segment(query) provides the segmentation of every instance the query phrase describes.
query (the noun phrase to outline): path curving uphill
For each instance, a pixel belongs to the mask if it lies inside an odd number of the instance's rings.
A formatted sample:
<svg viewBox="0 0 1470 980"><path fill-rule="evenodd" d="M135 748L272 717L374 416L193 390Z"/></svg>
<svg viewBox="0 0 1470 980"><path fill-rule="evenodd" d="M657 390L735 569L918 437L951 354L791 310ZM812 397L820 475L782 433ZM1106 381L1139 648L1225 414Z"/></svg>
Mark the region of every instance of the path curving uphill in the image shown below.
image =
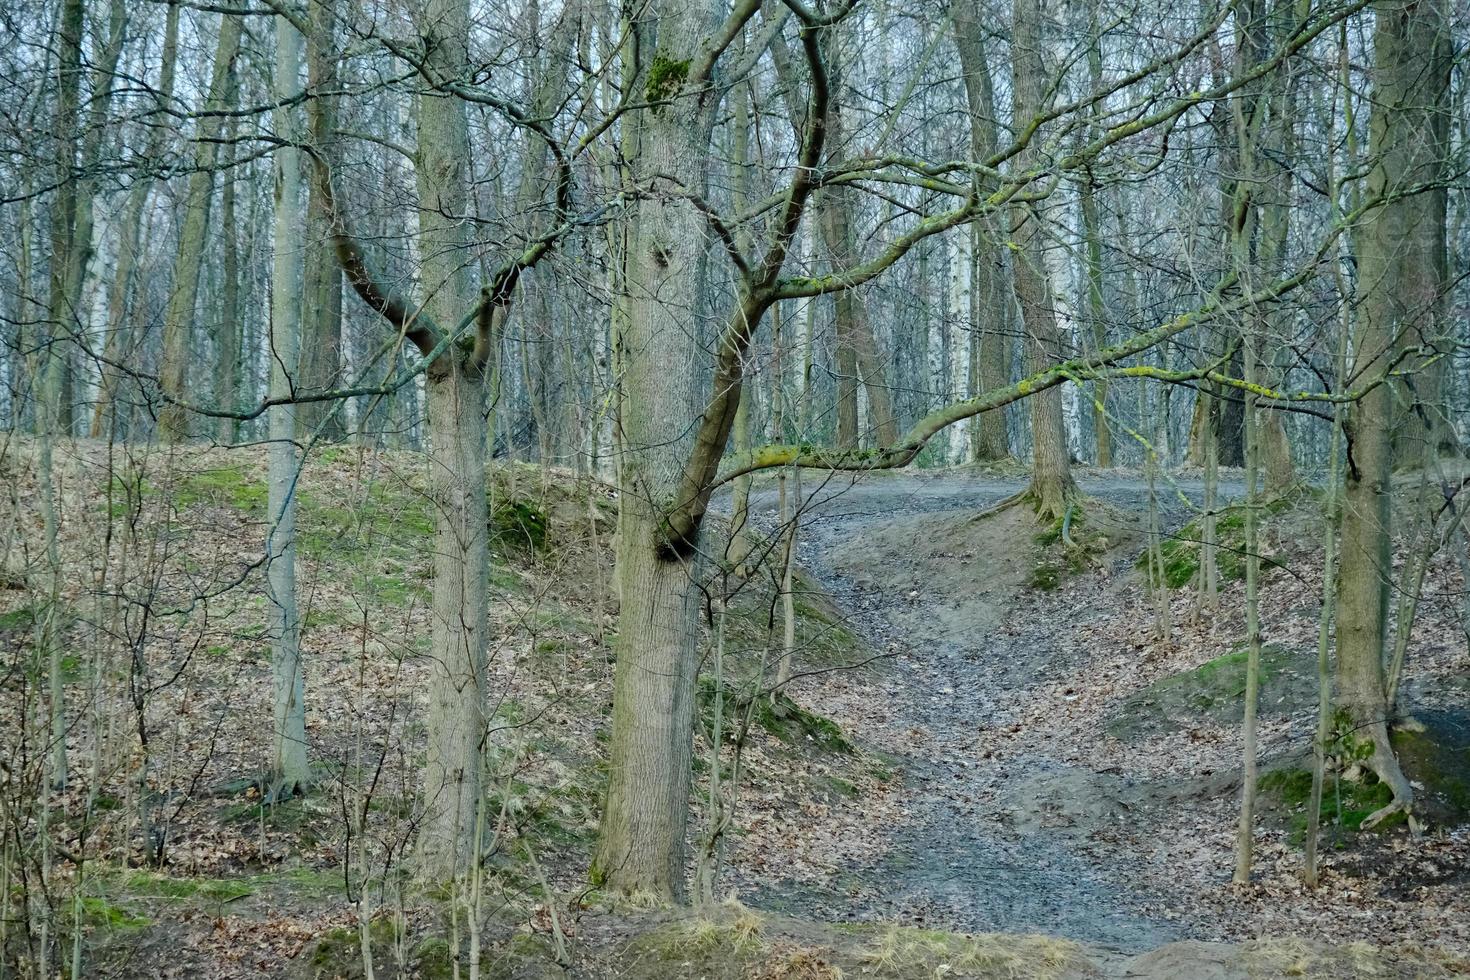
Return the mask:
<svg viewBox="0 0 1470 980"><path fill-rule="evenodd" d="M1052 592L1027 588L1029 533L1016 538L1017 520L974 519L1023 488L1025 481L953 472L935 476L912 474L808 480L797 557L848 617L849 625L876 649L893 651L893 667L873 682L867 696L887 702L878 719L851 734L899 772L907 818L890 831L887 854L872 866L850 868L828 887L774 886L755 896L757 903L801 915L834 920L886 919L970 932L1041 932L1120 952L1140 951L1188 937L1195 931L1187 916L1138 886L1128 871L1137 861L1122 825L1175 790L1081 767L1063 747L1047 748L1037 689L1078 663L1090 622L1104 614L1139 550L1136 522L1147 509L1147 483L1133 476L1082 477L1082 491L1105 506L1088 511L1092 529L1113 539L1094 567ZM1160 489L1167 522L1181 524L1202 495L1199 482L1174 482ZM770 530L777 521L777 494L764 489L751 497L754 521ZM993 753L994 737L1014 731L1029 734L1024 754Z"/></svg>

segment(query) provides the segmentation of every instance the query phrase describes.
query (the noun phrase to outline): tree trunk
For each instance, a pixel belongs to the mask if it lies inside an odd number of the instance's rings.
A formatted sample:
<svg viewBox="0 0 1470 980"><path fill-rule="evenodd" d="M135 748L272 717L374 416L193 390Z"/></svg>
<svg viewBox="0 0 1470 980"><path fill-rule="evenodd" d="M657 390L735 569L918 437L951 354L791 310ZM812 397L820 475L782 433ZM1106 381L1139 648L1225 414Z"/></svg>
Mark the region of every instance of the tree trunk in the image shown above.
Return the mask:
<svg viewBox="0 0 1470 980"><path fill-rule="evenodd" d="M240 403L239 390L242 325L239 298L239 264L235 209L237 175L226 172L221 195L221 231L225 242L221 259L221 287L216 318L217 365L215 370L214 403L219 408L234 408ZM218 418L215 439L227 445L237 442L240 426L239 419ZM234 125L230 121L227 138L233 135ZM228 151L227 165L234 157L233 151Z"/></svg>
<svg viewBox="0 0 1470 980"><path fill-rule="evenodd" d="M1237 836L1236 859L1233 880L1236 884L1246 884L1250 881L1254 851L1254 827L1259 765L1258 712L1262 639L1259 610L1260 555L1258 545L1258 476L1260 455L1255 394L1246 393L1245 428L1246 491L1245 495L1246 631L1247 658L1242 727L1243 753L1242 794ZM1256 384L1256 336L1246 336L1244 358L1246 383Z"/></svg>
<svg viewBox="0 0 1470 980"><path fill-rule="evenodd" d="M117 258L108 290L107 325L99 390L90 429L92 438L119 437L127 434L117 426L117 399L124 376L122 366L128 359L132 345L130 337L129 288L139 256L143 218L153 182L141 174L129 188L119 226ZM158 105L165 106L171 103L174 87L180 3L170 2L167 7L158 86ZM156 124L149 131L142 158L156 161L163 155L166 127Z"/></svg>
<svg viewBox="0 0 1470 980"><path fill-rule="evenodd" d="M425 816L419 831L422 872L431 880L443 880L468 869L477 853L477 831L483 791L483 744L486 737L485 680L488 657L488 513L486 487L485 386L483 374L457 355L446 355L429 370L428 391L430 493L435 509L431 648L433 652L429 694L428 747L424 781Z"/></svg>
<svg viewBox="0 0 1470 980"><path fill-rule="evenodd" d="M80 123L87 137L82 142L78 172L69 178L72 185L64 196L71 198L71 225L67 232L67 249L56 259L63 274L61 301L58 308L65 317L65 331L76 340L53 348L52 354L61 358L60 375L53 392L56 399L58 433L69 437L74 432L76 410L74 352L90 343L83 304L84 287L93 255L94 201L100 160L105 141L111 136L108 116L117 65L125 38L128 10L124 0L110 0L106 39L92 69L92 90L87 118ZM78 123L76 106L72 104L70 113L74 127ZM77 141L72 137L68 142L74 147ZM67 98L74 102L74 92ZM81 72L79 60L76 75Z"/></svg>
<svg viewBox="0 0 1470 980"><path fill-rule="evenodd" d="M295 381L302 393L320 393L340 385L342 350L342 277L320 206L311 206L308 212L308 236L305 243L303 332ZM314 0L309 5L311 34L306 40L307 83L316 94L310 129L313 148L335 168L341 155L336 150L337 98L322 94L338 87L335 35L337 0ZM300 436L339 441L346 436L340 408L328 401L302 403L296 413ZM319 193L318 185L312 181L310 193Z"/></svg>
<svg viewBox="0 0 1470 980"><path fill-rule="evenodd" d="M685 833L688 812L698 616L697 590L692 586L695 565L664 556L658 532L659 509L635 495L623 499L616 573L622 605L617 639L609 787L595 863L594 879L624 893L645 892L678 899L684 895Z"/></svg>
<svg viewBox="0 0 1470 980"><path fill-rule="evenodd" d="M1387 733L1393 707L1388 700L1384 660L1391 563L1392 519L1392 476L1395 460L1395 422L1402 422L1393 386L1381 384L1350 408L1351 462L1345 485L1338 604L1338 705L1350 717L1355 738L1371 747L1370 766L1393 792L1393 803L1365 821L1365 825L1412 804L1412 790L1397 762ZM1447 17L1442 5L1389 0L1376 4L1374 113L1371 119L1369 193L1375 197L1415 183L1440 180L1443 169L1440 112L1448 87ZM1359 240L1361 301L1351 377L1368 379L1387 369L1396 352L1429 332L1444 289L1444 194L1437 191L1393 199L1367 215Z"/></svg>
<svg viewBox="0 0 1470 980"><path fill-rule="evenodd" d="M39 383L35 392L37 429L37 471L46 556L47 582L35 592L48 596L38 630L37 650L45 655L49 706L48 783L54 790L65 790L68 776L60 627L63 574L59 550L59 512L52 454L56 438L70 435L70 400L66 393L70 351L74 348L67 324L77 324L76 298L70 291L69 275L73 251L88 247L77 239L78 179L75 170L84 23L83 0L64 0L56 33L58 50L57 91L54 124L58 141L53 162L56 189L52 204L48 340L31 375Z"/></svg>
<svg viewBox="0 0 1470 980"><path fill-rule="evenodd" d="M1012 355L1010 286L998 220L988 217L972 224L972 275L970 327L972 332L971 365L972 387L976 393L999 388L1009 382ZM962 0L951 5L957 52L964 79L970 122L971 157L976 161L984 161L996 154L998 139L992 80L976 0ZM1008 459L1012 456L1005 411L984 412L971 424L971 458L979 463Z"/></svg>
<svg viewBox="0 0 1470 980"><path fill-rule="evenodd" d="M443 880L465 870L478 851L477 830L482 791L486 668L488 659L487 592L489 575L485 429L485 375L457 348L443 354L427 374L431 495L435 505L433 609L429 731L424 790L426 810L419 841L421 871L427 878ZM429 295L424 305L445 330L452 328L472 306L466 233L462 216L469 213L469 138L464 103L459 99L426 94L419 96L417 177L420 228L423 241L422 280ZM456 79L468 71L469 0L430 0L424 15L433 28L431 68L439 76Z"/></svg>
<svg viewBox="0 0 1470 980"><path fill-rule="evenodd" d="M732 169L730 188L732 206L738 214L746 209L749 195L750 138L750 84L738 83L730 93L730 165ZM725 560L737 566L743 566L754 545L749 531L749 503L752 481L748 474L737 479L732 490L731 532ZM742 388L733 431L734 447L737 453L749 451L753 446L752 433L754 429L751 406L755 393L749 385ZM750 254L749 234L743 228L737 232L736 242L743 254ZM745 40L743 33L738 42L738 53L743 56ZM780 355L776 353L776 386L780 383L779 373ZM774 406L774 413L779 418L779 406Z"/></svg>
<svg viewBox="0 0 1470 980"><path fill-rule="evenodd" d="M843 290L834 295L837 373L838 377L838 447L855 448L863 442L859 427L858 392L860 384L867 400L869 441L882 446L892 446L898 442L898 430L885 368L879 355L866 305L856 290ZM845 188L832 188L822 192L817 205L817 223L833 269L848 268L861 259L852 224L851 192ZM834 135L840 135L840 127L835 127Z"/></svg>
<svg viewBox="0 0 1470 980"><path fill-rule="evenodd" d="M1085 243L1086 315L1090 321L1094 351L1107 346L1107 309L1104 293L1104 272L1102 252L1102 232L1093 177L1090 172L1083 175L1079 189L1080 207ZM1107 408L1109 387L1106 377L1093 381L1092 413L1095 444L1095 463L1100 468L1109 468L1113 465L1112 450L1112 422ZM1088 3L1089 30L1088 51L1089 84L1093 92L1101 91L1103 79L1100 27L1097 0ZM1087 137L1091 141L1101 135L1102 101L1096 101L1091 108Z"/></svg>
<svg viewBox="0 0 1470 980"><path fill-rule="evenodd" d="M271 522L267 539L267 578L271 642L274 734L270 799L286 798L303 788L309 780L304 709L304 690L295 567L297 457L293 405L274 405L269 410L268 510ZM287 366L295 363L301 328L302 291L301 276L302 233L299 158L294 146L281 146L274 153L275 186L270 338L270 393L273 398L289 397L293 389ZM277 17L274 98L284 102L296 89L301 57L301 36L285 17ZM293 132L292 112L284 105L274 109L274 123L277 133Z"/></svg>
<svg viewBox="0 0 1470 980"><path fill-rule="evenodd" d="M699 536L676 551L663 540L661 518L678 492L698 427L688 424L703 409L698 396L699 330L692 321L705 307L702 272L705 237L704 218L680 198L652 195L639 199L627 245L628 313L619 336L620 517L617 574L621 603L616 654L609 785L593 872L594 878L623 893L645 892L680 899L685 891L684 873L698 629ZM629 159L639 186L652 174L676 174L686 187L703 187L708 163L712 108L704 92L682 92L680 78L669 104L640 112L631 122ZM658 6L655 66L680 65L709 28L705 8L669 1ZM633 28L645 42L651 42L654 24L645 19ZM649 73L648 89L663 84Z"/></svg>
<svg viewBox="0 0 1470 980"><path fill-rule="evenodd" d="M222 17L206 106L207 113L198 122L192 171L189 176L172 287L164 319L160 387L167 400L159 414L159 436L163 441L174 442L189 438L189 421L182 401L187 400L189 371L200 274L209 227L213 179L223 112L233 104L235 89L234 64L240 48L242 14L226 14Z"/></svg>
<svg viewBox="0 0 1470 980"><path fill-rule="evenodd" d="M834 295L837 443L838 448L857 448L861 442L859 403L860 386L867 398L868 426L873 441L885 447L897 443L899 435L892 394L865 303L855 290L841 290ZM852 190L836 185L817 194L813 202L813 224L832 269L848 268L858 261L861 253L852 224L855 210ZM828 111L828 134L826 144L834 160L846 151L840 102L841 64L835 43L828 48L828 82L834 95ZM800 139L806 107L795 101L791 94L800 90L788 50L779 38L771 47L778 79L786 97L785 104L792 127Z"/></svg>
<svg viewBox="0 0 1470 980"><path fill-rule="evenodd" d="M1027 370L1032 373L1062 359L1061 343L1044 253L1040 213L1030 206L1016 212L1014 237L1017 247L1013 265L1015 292L1020 303L1026 339ZM1042 520L1060 519L1079 494L1070 469L1070 456L1064 425L1061 387L1055 387L1030 397L1033 447L1032 480L1027 494ZM1041 18L1037 0L1014 0L1013 50L1014 102L1013 119L1030 121L1044 111L1045 71L1042 58ZM1020 171L1036 162L1036 151L1030 148L1018 155L1015 165Z"/></svg>
<svg viewBox="0 0 1470 980"><path fill-rule="evenodd" d="M38 428L53 437L70 435L71 404L69 395L70 357L76 342L74 332L80 329L77 307L79 296L72 294L70 278L73 255L90 247L78 238L79 178L76 174L83 39L85 26L83 0L63 0L56 32L58 55L54 120L56 143L53 162L55 187L50 218L50 262L47 342L42 349L32 379L40 382L36 390Z"/></svg>

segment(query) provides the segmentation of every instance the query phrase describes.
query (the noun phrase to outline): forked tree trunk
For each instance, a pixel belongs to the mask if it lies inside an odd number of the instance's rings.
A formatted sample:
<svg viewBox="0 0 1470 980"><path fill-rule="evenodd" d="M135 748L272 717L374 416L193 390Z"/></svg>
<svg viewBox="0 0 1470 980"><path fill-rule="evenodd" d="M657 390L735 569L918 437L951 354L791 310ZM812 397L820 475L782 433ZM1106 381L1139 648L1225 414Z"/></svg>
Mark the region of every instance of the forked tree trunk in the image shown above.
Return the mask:
<svg viewBox="0 0 1470 980"><path fill-rule="evenodd" d="M239 51L242 31L242 14L228 13L222 17L206 107L208 111L199 121L192 170L188 181L173 280L163 327L163 347L159 381L163 393L169 400L159 412L159 438L170 443L189 438L188 412L180 402L187 399L187 376L193 349L193 334L200 276L208 231L214 171L224 110L233 104L235 85L234 65Z"/></svg>

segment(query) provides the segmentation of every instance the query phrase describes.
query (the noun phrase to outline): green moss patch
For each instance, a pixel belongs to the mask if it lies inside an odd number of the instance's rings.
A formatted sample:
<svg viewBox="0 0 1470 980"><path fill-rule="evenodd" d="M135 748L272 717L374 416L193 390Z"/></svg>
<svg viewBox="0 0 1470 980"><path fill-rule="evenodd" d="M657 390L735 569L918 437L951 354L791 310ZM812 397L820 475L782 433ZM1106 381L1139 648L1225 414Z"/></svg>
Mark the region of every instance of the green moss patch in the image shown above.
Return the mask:
<svg viewBox="0 0 1470 980"><path fill-rule="evenodd" d="M1115 545L1115 537L1121 522L1116 519L1104 522L1112 525L1113 537L1089 520L1088 509L1081 503L1070 505L1067 515L1048 522L1032 536L1034 559L1031 569L1025 579L1026 586L1036 591L1050 591L1059 588L1069 577L1086 571ZM1027 496L1020 501L1028 506L1035 505ZM1103 506L1093 500L1089 505L1094 509Z"/></svg>
<svg viewBox="0 0 1470 980"><path fill-rule="evenodd" d="M0 614L0 634L25 634L33 631L38 615L38 608L34 605L25 605Z"/></svg>
<svg viewBox="0 0 1470 980"><path fill-rule="evenodd" d="M798 980L834 980L849 976L873 977L877 980L931 980L936 977L1003 977L1012 980L1048 980L1099 975L1081 947L1067 940L1035 935L984 934L964 935L934 930L865 923L826 924L762 915L729 902L690 919L657 925L635 938L620 958L627 978L702 977L711 980L745 980L753 977Z"/></svg>
<svg viewBox="0 0 1470 980"><path fill-rule="evenodd" d="M1172 589L1184 588L1196 582L1200 569L1205 520L1200 516L1160 542L1163 584ZM1244 503L1235 503L1218 510L1215 517L1216 567L1220 583L1244 579L1246 566L1245 529L1247 512ZM1316 504L1312 489L1300 486L1288 492L1257 504L1261 527L1283 517L1306 503ZM1138 570L1148 574L1150 555L1146 550L1137 561ZM1262 573L1267 574L1274 565L1269 558L1263 558Z"/></svg>
<svg viewBox="0 0 1470 980"><path fill-rule="evenodd" d="M127 876L119 882L119 888L131 895L150 897L179 902L197 898L218 902L229 902L252 894L255 889L249 879L221 879L174 877L145 872L138 872Z"/></svg>
<svg viewBox="0 0 1470 980"><path fill-rule="evenodd" d="M178 507L205 506L230 508L252 517L265 517L269 491L264 481L252 475L241 466L224 466L189 473L180 477L173 487L173 498Z"/></svg>
<svg viewBox="0 0 1470 980"><path fill-rule="evenodd" d="M1319 815L1324 834L1329 841L1337 840L1346 834L1361 831L1364 819L1391 802L1392 794L1388 787L1369 775L1360 781L1343 780L1329 773L1325 785ZM1275 806L1285 815L1293 843L1300 845L1304 839L1309 817L1312 774L1307 769L1279 769L1262 774L1259 785L1262 800L1268 807ZM1395 814L1374 828L1379 831L1404 823L1403 814Z"/></svg>
<svg viewBox="0 0 1470 980"><path fill-rule="evenodd" d="M1166 677L1126 699L1107 724L1107 731L1116 737L1128 739L1188 728L1203 721L1229 724L1239 720L1243 711L1248 649L1239 647L1194 669ZM1285 715L1316 702L1317 691L1315 657L1304 652L1266 645L1261 651L1259 709L1263 717Z"/></svg>
<svg viewBox="0 0 1470 980"><path fill-rule="evenodd" d="M868 650L864 643L843 621L842 615L819 585L799 570L793 577L793 609L795 616L794 658L802 665L810 667L850 666L868 658ZM735 663L754 663L769 649L776 650L782 641L782 607L780 597L768 581L758 580L747 584L732 602L727 612L726 625L727 654Z"/></svg>
<svg viewBox="0 0 1470 980"><path fill-rule="evenodd" d="M96 930L129 932L138 931L146 928L152 924L152 920L125 905L115 903L104 897L94 896L80 898L81 917L85 927Z"/></svg>
<svg viewBox="0 0 1470 980"><path fill-rule="evenodd" d="M547 545L547 513L533 502L521 498L496 501L491 516L491 546L509 550L544 551Z"/></svg>

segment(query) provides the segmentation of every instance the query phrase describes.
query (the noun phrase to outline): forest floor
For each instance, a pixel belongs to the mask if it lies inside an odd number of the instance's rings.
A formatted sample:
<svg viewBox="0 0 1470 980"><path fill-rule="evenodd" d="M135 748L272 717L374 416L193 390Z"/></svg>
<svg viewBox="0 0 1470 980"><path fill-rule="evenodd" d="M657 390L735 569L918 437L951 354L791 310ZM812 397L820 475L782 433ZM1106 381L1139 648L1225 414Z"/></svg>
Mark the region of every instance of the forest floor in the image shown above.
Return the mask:
<svg viewBox="0 0 1470 980"><path fill-rule="evenodd" d="M1024 483L1014 475L961 471L808 481L798 549L797 672L790 698L756 712L742 751L743 777L716 908L689 913L635 907L595 892L585 878L605 773L616 604L610 588L613 496L563 473L503 465L492 469L493 791L497 822L479 911L486 917L484 976L789 980L961 977L1414 977L1470 974L1470 831L1456 823L1470 804L1469 660L1458 618L1463 587L1451 561L1432 566L1405 683L1409 702L1431 733L1401 746L1424 790L1427 833L1357 832L1374 788L1333 780L1324 887L1301 888L1302 763L1313 725L1321 520L1309 491L1271 508L1265 527L1263 746L1267 760L1255 884L1229 886L1238 791L1242 616L1239 563L1227 560L1218 608L1193 616L1191 589L1173 592L1171 638L1153 635L1155 610L1137 568L1147 484L1126 472L1082 477L1088 499L1063 536L1020 507L987 513ZM357 913L369 914L377 977L448 977L465 928L443 899L405 891L400 852L412 829L427 661L427 509L421 456L331 448L302 473L300 587L306 622L308 736L320 782L307 797L264 805L251 779L268 750L269 695L259 558L266 520L262 457L207 448L139 451L83 442L60 450L64 556L79 570L65 588L74 652L66 658L72 756L104 783L59 797L51 833L86 865L58 864L50 882L84 935L91 976L362 977ZM726 732L758 686L778 606L771 582L758 574L740 584L726 623ZM0 444L0 469L22 514L6 557L37 553L27 446ZM0 586L0 649L23 664L37 601L23 579L7 575ZM1170 577L1188 577L1194 479L1163 485ZM30 688L19 670L0 689L6 731L20 731ZM703 833L710 767L706 739L697 736L693 840ZM776 492L763 484L752 499L756 526L773 528ZM0 784L12 813L24 811L24 778ZM709 676L701 681L701 726L713 719ZM149 692L141 719L131 706L140 670ZM133 731L149 733L142 788ZM146 847L138 832L144 816L164 839ZM120 660L105 639L127 640Z"/></svg>

